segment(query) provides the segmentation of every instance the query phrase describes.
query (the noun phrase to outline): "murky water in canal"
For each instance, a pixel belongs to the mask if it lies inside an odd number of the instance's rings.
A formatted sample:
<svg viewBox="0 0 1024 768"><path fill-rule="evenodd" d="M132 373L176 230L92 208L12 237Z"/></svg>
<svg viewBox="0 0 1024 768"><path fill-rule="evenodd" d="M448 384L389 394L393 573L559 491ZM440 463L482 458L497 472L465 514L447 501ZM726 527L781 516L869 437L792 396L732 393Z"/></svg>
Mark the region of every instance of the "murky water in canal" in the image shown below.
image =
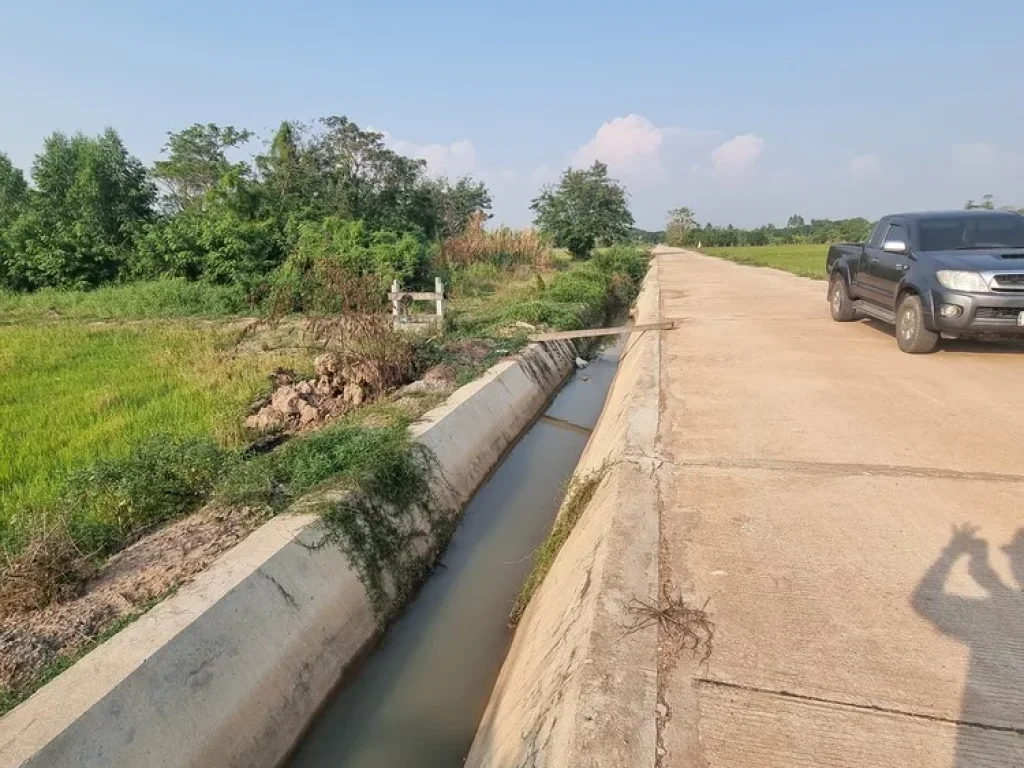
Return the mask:
<svg viewBox="0 0 1024 768"><path fill-rule="evenodd" d="M292 767L355 766L359 768L433 767L450 768L463 763L513 635L506 624L512 603L531 566L531 556L549 532L569 478L600 413L617 364L618 349L609 348L588 367L575 373L541 418L522 437L471 500L442 561L445 567L438 567L357 674L326 707L293 757Z"/></svg>

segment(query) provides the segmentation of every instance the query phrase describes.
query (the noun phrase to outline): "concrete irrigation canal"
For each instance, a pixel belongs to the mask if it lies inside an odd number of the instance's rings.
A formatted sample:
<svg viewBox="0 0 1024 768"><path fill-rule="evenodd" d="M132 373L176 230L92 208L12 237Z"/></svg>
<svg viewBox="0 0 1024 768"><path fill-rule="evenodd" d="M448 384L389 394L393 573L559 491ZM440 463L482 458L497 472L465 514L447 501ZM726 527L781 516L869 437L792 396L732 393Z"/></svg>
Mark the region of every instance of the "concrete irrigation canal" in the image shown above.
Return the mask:
<svg viewBox="0 0 1024 768"><path fill-rule="evenodd" d="M440 564L411 604L388 631L379 648L332 699L297 750L290 764L296 768L417 766L443 768L463 764L513 635L508 623L510 609L531 566L532 554L549 533L565 488L599 416L617 364L618 348L609 348L583 370L576 372L542 415L506 455L471 500Z"/></svg>
<svg viewBox="0 0 1024 768"><path fill-rule="evenodd" d="M591 654L584 626L605 620L586 591L617 570L604 567L610 552L653 551L650 525L608 514L608 506L625 490L620 476L633 464L618 459L638 443L630 423L646 423L656 411L657 391L648 381L646 405L638 408L632 393L638 372L657 369L652 356L659 334L637 332L602 353L584 369L576 370L576 348L564 339L534 343L461 388L410 427L410 437L429 457L430 503L407 511L410 563L427 562L434 544L455 523L449 546L419 591L399 610L383 632L380 593L362 572L358 554L327 543L323 521L300 501L288 512L270 520L176 593L79 661L0 721L0 766L100 767L245 765L253 767L351 765L366 766L496 764L489 753L506 749L501 730L557 715L564 704L555 691L532 692L536 669L520 670L519 636L540 633L567 652ZM515 633L509 626L509 613L558 515L563 553L551 558ZM574 470L595 478L583 518L567 528L561 501ZM638 305L637 323L655 316L658 297L649 280ZM563 596L587 616L552 629L544 625L559 616ZM649 489L627 490L640 511L651 510ZM602 544L593 544L590 509L596 509ZM621 644L634 656L638 639L653 640L649 631ZM624 522L633 543L616 541L621 533L610 521ZM573 543L580 528L588 530L582 555ZM503 712L512 695L528 709ZM568 585L561 560L569 562L569 580L586 579L586 585ZM654 561L643 553L627 562L651 565Z"/></svg>

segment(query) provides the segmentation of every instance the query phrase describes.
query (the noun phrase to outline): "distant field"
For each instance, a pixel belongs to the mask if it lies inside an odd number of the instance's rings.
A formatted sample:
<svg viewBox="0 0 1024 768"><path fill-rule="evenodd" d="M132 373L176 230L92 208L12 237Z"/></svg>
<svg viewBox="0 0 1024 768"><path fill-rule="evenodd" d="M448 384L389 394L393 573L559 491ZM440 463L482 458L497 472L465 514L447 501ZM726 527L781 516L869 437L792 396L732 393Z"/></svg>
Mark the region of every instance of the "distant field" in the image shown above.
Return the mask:
<svg viewBox="0 0 1024 768"><path fill-rule="evenodd" d="M751 246L724 248L707 248L702 251L707 254L743 264L767 267L784 270L801 276L824 280L827 276L825 270L825 259L828 249L827 244L795 244L793 245Z"/></svg>
<svg viewBox="0 0 1024 768"><path fill-rule="evenodd" d="M0 543L20 522L13 518L21 511L51 502L65 473L86 465L98 457L124 455L139 440L159 432L180 436L214 435L230 446L242 439L241 418L249 402L268 385L267 374L277 365L294 365L296 361L281 353L240 354L231 348L239 327L231 324L165 322L128 324L61 322L0 325Z"/></svg>

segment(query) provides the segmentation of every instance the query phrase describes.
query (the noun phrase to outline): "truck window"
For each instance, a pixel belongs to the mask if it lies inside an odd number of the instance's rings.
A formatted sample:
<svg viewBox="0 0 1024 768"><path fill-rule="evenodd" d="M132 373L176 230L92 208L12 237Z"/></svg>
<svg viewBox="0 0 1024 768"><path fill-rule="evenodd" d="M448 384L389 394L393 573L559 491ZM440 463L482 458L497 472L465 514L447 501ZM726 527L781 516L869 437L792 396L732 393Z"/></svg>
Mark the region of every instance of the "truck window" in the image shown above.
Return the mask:
<svg viewBox="0 0 1024 768"><path fill-rule="evenodd" d="M922 219L919 224L921 249L927 251L952 250L967 250L993 248L1024 248L1024 217L1010 213L996 213L986 212L945 217L936 216Z"/></svg>
<svg viewBox="0 0 1024 768"><path fill-rule="evenodd" d="M888 222L883 219L876 224L868 240L868 246L874 248L881 248L882 236L886 232Z"/></svg>
<svg viewBox="0 0 1024 768"><path fill-rule="evenodd" d="M903 242L909 245L907 230L903 224L893 223L889 227L885 236L883 242L898 240Z"/></svg>

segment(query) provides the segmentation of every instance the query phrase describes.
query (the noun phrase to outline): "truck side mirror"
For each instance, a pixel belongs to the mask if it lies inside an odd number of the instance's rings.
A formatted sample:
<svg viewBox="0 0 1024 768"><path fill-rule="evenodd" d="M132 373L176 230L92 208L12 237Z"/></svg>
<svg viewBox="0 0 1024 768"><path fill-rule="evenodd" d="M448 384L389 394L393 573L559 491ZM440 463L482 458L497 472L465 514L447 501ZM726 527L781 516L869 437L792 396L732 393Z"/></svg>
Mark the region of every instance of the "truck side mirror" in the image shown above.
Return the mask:
<svg viewBox="0 0 1024 768"><path fill-rule="evenodd" d="M903 254L907 253L907 243L901 240L888 240L883 243L882 249L884 252L898 254Z"/></svg>

